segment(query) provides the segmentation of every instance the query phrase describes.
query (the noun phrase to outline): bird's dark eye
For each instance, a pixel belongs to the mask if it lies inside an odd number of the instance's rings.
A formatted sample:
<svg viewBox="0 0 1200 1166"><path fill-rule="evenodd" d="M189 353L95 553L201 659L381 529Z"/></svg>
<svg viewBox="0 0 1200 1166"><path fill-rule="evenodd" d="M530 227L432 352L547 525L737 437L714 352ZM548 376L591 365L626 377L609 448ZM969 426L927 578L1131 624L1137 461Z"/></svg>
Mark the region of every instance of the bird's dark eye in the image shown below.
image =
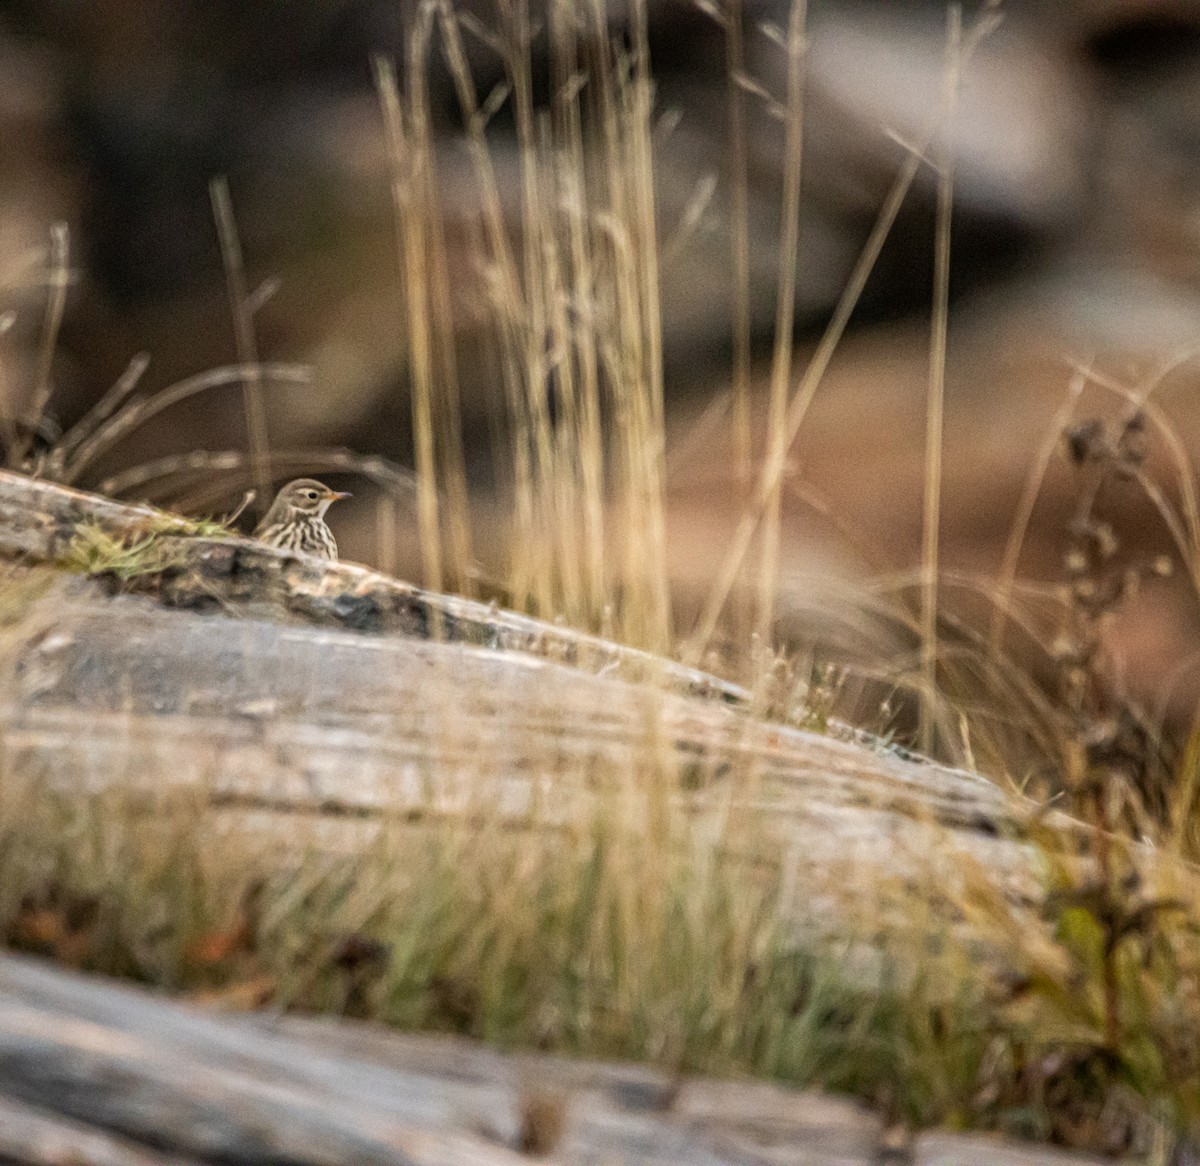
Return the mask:
<svg viewBox="0 0 1200 1166"><path fill-rule="evenodd" d="M317 492L311 489L304 491L304 495L311 500L315 500L317 497Z"/></svg>

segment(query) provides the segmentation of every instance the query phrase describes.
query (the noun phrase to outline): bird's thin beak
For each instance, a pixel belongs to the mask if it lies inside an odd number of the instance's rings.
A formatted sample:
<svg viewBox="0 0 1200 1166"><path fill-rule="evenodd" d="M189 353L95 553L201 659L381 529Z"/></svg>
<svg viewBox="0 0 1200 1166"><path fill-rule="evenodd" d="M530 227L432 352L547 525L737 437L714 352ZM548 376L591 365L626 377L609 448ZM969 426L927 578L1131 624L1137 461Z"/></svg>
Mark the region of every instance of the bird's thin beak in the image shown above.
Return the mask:
<svg viewBox="0 0 1200 1166"><path fill-rule="evenodd" d="M341 491L333 491L331 494L331 501L348 499L352 497L351 492Z"/></svg>

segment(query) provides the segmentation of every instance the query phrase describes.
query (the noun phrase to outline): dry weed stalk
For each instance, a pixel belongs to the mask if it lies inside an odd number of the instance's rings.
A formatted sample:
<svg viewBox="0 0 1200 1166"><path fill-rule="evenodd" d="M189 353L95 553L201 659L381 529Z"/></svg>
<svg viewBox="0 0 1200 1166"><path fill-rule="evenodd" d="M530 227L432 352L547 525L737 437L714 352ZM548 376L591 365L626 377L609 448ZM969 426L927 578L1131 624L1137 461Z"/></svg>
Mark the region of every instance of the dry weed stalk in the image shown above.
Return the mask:
<svg viewBox="0 0 1200 1166"><path fill-rule="evenodd" d="M1065 432L1068 454L1080 475L1076 506L1068 528L1064 564L1067 577L1065 624L1053 647L1064 706L1070 721L1070 743L1065 778L1078 812L1107 831L1122 823L1137 834L1165 816L1169 794L1165 787L1163 759L1149 729L1149 720L1126 696L1106 648L1107 631L1117 613L1146 578L1170 573L1171 560L1160 556L1144 562L1122 557L1118 534L1100 512L1106 492L1140 480L1146 453L1146 416L1137 409L1115 428L1095 419L1072 426Z"/></svg>

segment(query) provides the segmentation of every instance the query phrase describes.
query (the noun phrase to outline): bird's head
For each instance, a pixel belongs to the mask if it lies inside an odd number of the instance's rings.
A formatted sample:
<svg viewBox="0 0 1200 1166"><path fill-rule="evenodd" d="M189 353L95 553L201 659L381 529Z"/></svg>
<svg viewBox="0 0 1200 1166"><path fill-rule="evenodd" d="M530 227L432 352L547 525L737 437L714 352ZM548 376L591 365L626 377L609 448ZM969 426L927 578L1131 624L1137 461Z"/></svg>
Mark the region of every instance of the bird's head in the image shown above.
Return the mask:
<svg viewBox="0 0 1200 1166"><path fill-rule="evenodd" d="M311 479L298 479L289 483L280 491L272 508L285 508L289 512L301 515L322 517L332 502L352 496L347 492L335 491L318 481Z"/></svg>

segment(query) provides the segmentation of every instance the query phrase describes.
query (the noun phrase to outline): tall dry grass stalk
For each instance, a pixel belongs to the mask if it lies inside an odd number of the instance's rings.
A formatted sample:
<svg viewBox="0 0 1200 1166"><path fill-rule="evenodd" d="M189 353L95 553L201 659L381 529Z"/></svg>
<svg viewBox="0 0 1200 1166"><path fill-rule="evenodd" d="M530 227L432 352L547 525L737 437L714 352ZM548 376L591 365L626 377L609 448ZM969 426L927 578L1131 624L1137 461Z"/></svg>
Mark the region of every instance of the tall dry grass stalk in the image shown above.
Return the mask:
<svg viewBox="0 0 1200 1166"><path fill-rule="evenodd" d="M417 514L426 586L440 591L445 584L442 562L443 539L439 511L439 491L433 417L435 394L433 368L428 262L430 219L434 211L430 206L428 174L432 164L425 83L427 46L431 25L428 8L423 8L412 32L406 72L409 82L407 105L402 104L394 67L385 59L375 58L375 75L382 106L392 168L392 183L404 293L404 313L407 324L417 487Z"/></svg>
<svg viewBox="0 0 1200 1166"><path fill-rule="evenodd" d="M695 627L684 647L685 658L692 662L702 660L745 564L750 550L784 476L789 453L883 247L913 183L942 127L940 115L917 142L906 144L906 155L812 357L789 398L782 427L783 440L774 443L764 458L753 495L744 510ZM1000 23L999 0L988 0L962 41L957 68L963 70L978 47Z"/></svg>
<svg viewBox="0 0 1200 1166"><path fill-rule="evenodd" d="M786 39L787 57L787 86L781 218L781 255L769 397L766 444L768 460L784 460L787 448L786 413L791 376L797 276L802 158L807 5L804 0L792 0ZM765 502L762 536L762 556L758 584L757 631L761 643L771 642L778 585L782 511L782 478L772 480Z"/></svg>
<svg viewBox="0 0 1200 1166"><path fill-rule="evenodd" d="M595 311L574 311L573 320L567 317L568 305L587 305L595 303L595 268L590 241L591 233L582 210L586 197L586 157L584 143L584 114L576 95L584 80L578 70L579 29L572 0L558 0L551 8L551 34L554 39L555 119L563 145L558 157L558 183L563 206L571 210L566 219L566 271L555 267L565 281L565 295L557 295L559 334L575 336L575 361L563 361L564 387L570 388L569 399L576 405L582 544L586 567L584 596L588 613L603 615L610 598L606 589L605 474L600 357L597 330L599 322Z"/></svg>
<svg viewBox="0 0 1200 1166"><path fill-rule="evenodd" d="M927 399L922 552L923 581L921 603L922 676L925 690L918 736L921 749L928 754L934 746L933 723L928 709L937 700L939 549L946 364L950 282L951 226L954 185L954 116L961 76L962 16L960 5L951 4L947 13L947 37L943 84L940 147L935 158L938 172L934 272L934 290Z"/></svg>
<svg viewBox="0 0 1200 1166"><path fill-rule="evenodd" d="M497 28L488 28L443 0L426 0L411 23L403 96L391 65L375 63L390 154L409 334L421 536L428 583L440 586L445 527L454 528L455 578L462 576L470 546L451 336L455 333L435 143L424 86L431 52L441 51L453 78L481 211L477 262L495 346L511 476L510 561L505 590L516 605L581 626L606 630L632 643L666 653L672 642L663 496L665 453L661 336L651 135L653 107L644 9L633 5L625 38L615 40L603 3L551 5L548 26L554 92L548 114L536 110L529 52L533 29L526 0L500 3ZM504 202L487 131L490 118L508 103L516 133L519 202L515 222ZM467 63L464 31L500 55L506 81L481 101Z"/></svg>
<svg viewBox="0 0 1200 1166"><path fill-rule="evenodd" d="M58 955L179 987L254 973L280 1006L350 1008L335 953L346 934L383 951L366 1013L408 1025L454 1028L505 1043L651 1058L676 1069L749 1069L857 1092L904 1120L1002 1124L1011 1110L1059 1136L1047 1096L1080 1083L1053 1074L1083 1047L1121 1098L1132 1090L1180 1123L1200 1123L1191 1044L1172 1045L1197 1017L1197 926L1151 935L1159 904L1130 899L1140 933L1096 909L1085 884L1034 919L971 860L932 890L957 900L948 914L912 886L838 886L863 904L837 948L811 944L784 925L816 883L765 828L756 762L717 776L718 761L665 759L656 690L649 685L636 763L602 766L514 725L537 786L519 823L498 811L493 757L471 747L471 723L456 722L453 680L434 671L430 685L446 684L437 730L459 768L427 766L420 810L320 821L319 829L346 827L348 860L289 820L290 866L226 816L214 829L206 790L81 800L66 773L61 798L42 774L15 773L0 750L0 921L11 943L62 942ZM410 355L421 533L430 582L466 586L471 557L454 352L454 300L426 75L437 51L450 63L483 210L475 231L512 466L510 591L517 603L663 651L672 644L665 555L662 352L651 143L652 93L642 5L633 4L630 29L614 41L601 0L551 2L552 100L547 113L536 110L528 55L534 29L524 0L500 0L498 29L483 28L445 0L425 0L411 24L403 88L388 62L375 64L391 163ZM1032 678L937 606L936 571L952 171L943 145L939 180L936 295L930 365L925 553L921 571L876 582L874 617L897 620L902 666L861 670L864 679L892 685L899 670L943 745L959 732L963 757L1003 755L988 734L1019 709L1035 755L1053 756L1062 732ZM890 228L939 128L909 151L816 355L789 396L804 4L796 0L789 27L788 178L783 207L785 241L766 452L758 482L692 646L704 647L764 523L761 612L772 605L785 460ZM132 397L146 364L138 359L64 447L63 474L82 473L98 449L170 402L224 384L296 380L297 370L252 362L188 381L145 403ZM173 477L200 491L213 468L235 475L308 463L367 474L392 491L407 486L388 467L338 452L265 451L163 459L110 479L112 488L140 489ZM1184 448L1167 436L1180 476L1178 509L1150 480L1142 481L1194 576L1200 578L1200 515ZM1004 627L1037 638L1024 607L1047 598L1015 584L1016 559L1050 444L1026 491L1002 585ZM519 211L506 212L487 136L489 118L511 100L518 147ZM480 102L466 65L464 29L500 54L507 81ZM1168 826L1176 849L1195 855L1196 742ZM944 922L985 914L1006 973L1002 976ZM947 94L988 21L964 36L952 12ZM591 814L557 818L539 804L578 786L592 797ZM196 967L221 929L240 938L233 968ZM1150 387L1111 386L1158 424ZM235 278L230 296L247 331L256 298ZM1182 863L1179 896L1194 921L1198 898ZM804 685L765 644L769 671ZM983 692L996 706L978 709L957 694ZM232 930L231 904L257 903ZM45 334L56 333L53 280ZM942 588L979 586L942 574ZM860 976L864 953L879 974Z"/></svg>
<svg viewBox="0 0 1200 1166"><path fill-rule="evenodd" d="M750 389L751 357L749 195L746 94L742 81L745 71L743 0L726 0L723 15L725 33L729 131L730 242L733 279L733 431L734 467L740 489L745 490L750 482L751 461Z"/></svg>
<svg viewBox="0 0 1200 1166"><path fill-rule="evenodd" d="M46 418L46 410L53 392L52 371L69 288L72 281L70 265L70 236L67 224L59 222L50 227L50 246L48 255L39 250L24 257L0 276L0 289L16 286L34 271L44 270L47 291L33 381L25 407L18 412L19 395L14 395L3 370L0 366L0 435L4 439L5 464L15 467L23 465L29 457L39 427ZM11 311L0 312L0 339L11 330L17 318L17 312Z"/></svg>
<svg viewBox="0 0 1200 1166"><path fill-rule="evenodd" d="M783 480L788 452L797 437L812 400L834 355L864 288L921 165L920 150L914 150L903 163L884 202L831 318L807 367L789 401L783 429L785 438L764 458L752 499L745 507L695 627L683 651L686 659L694 663L702 659L708 648L775 490Z"/></svg>
<svg viewBox="0 0 1200 1166"><path fill-rule="evenodd" d="M749 187L744 11L742 0L725 0L724 9L706 8L724 28L728 113L728 154L727 177L730 211L729 229L733 303L732 426L733 469L739 498L744 504L753 482L751 407L751 341ZM735 641L746 639L752 627L752 613L743 605L731 613L731 633Z"/></svg>
<svg viewBox="0 0 1200 1166"><path fill-rule="evenodd" d="M210 194L225 272L238 360L246 372L242 385L247 439L252 461L252 476L257 499L256 510L263 514L272 496L266 414L251 300L246 280L244 261L227 180L222 177L210 182Z"/></svg>

